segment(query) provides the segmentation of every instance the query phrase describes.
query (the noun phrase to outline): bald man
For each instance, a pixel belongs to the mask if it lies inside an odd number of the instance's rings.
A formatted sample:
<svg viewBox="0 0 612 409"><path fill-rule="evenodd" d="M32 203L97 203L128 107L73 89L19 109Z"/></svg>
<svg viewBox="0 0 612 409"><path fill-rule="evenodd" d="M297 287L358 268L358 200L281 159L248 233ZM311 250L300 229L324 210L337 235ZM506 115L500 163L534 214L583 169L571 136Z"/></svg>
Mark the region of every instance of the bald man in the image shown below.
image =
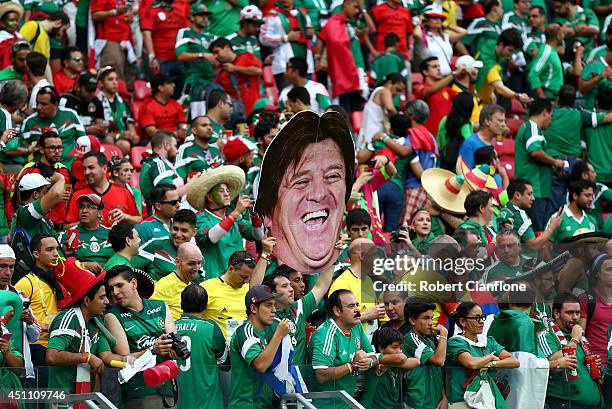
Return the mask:
<svg viewBox="0 0 612 409"><path fill-rule="evenodd" d="M383 302L375 304L375 294L372 279L368 276L367 272L362 270L362 264L365 257L370 252L375 250L375 245L372 240L365 238L358 238L350 242L348 250L350 265L333 283L328 293L328 296L338 289L345 289L351 291L359 303L359 308L361 315L361 321L365 326L366 334L369 334L377 328L377 320L385 317L385 310Z"/></svg>
<svg viewBox="0 0 612 409"><path fill-rule="evenodd" d="M181 301L181 292L191 283L197 284L196 280L199 278L203 262L203 256L198 246L190 242L187 242L180 245L177 250L176 263L176 271L160 279L155 285L155 290L151 298L166 302L170 309L174 320L178 320L182 316Z"/></svg>

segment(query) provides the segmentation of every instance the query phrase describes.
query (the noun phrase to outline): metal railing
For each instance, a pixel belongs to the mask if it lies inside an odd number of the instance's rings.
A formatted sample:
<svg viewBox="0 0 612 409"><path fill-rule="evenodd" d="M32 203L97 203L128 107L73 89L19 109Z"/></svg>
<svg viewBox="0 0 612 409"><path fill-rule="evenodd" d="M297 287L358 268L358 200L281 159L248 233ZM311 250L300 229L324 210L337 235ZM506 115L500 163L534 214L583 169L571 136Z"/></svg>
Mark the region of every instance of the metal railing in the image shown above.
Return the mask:
<svg viewBox="0 0 612 409"><path fill-rule="evenodd" d="M288 409L288 403L291 402L296 401L298 409L304 408L309 409L316 409L316 406L307 400L322 399L340 399L352 409L366 409L349 394L343 390L339 391L313 392L301 394L287 394L282 397L281 402L281 409Z"/></svg>
<svg viewBox="0 0 612 409"><path fill-rule="evenodd" d="M76 394L68 395L65 400L61 402L56 402L50 403L50 409L58 409L59 405L72 404L78 402L84 402L87 407L93 409L117 409L117 407L103 394L99 392L91 392L93 393Z"/></svg>

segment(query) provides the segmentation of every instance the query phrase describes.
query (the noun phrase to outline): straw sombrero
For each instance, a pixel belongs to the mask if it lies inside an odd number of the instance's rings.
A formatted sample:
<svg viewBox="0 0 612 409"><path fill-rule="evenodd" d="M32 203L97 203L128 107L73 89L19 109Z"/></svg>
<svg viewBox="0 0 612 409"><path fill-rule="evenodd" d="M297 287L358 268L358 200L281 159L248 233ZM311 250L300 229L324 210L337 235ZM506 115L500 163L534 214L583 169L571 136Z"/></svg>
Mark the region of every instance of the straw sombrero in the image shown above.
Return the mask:
<svg viewBox="0 0 612 409"><path fill-rule="evenodd" d="M10 12L14 12L18 14L20 20L22 19L24 12L24 11L23 7L19 4L15 3L11 1L7 1L7 2L0 3L0 19L2 19L6 14Z"/></svg>
<svg viewBox="0 0 612 409"><path fill-rule="evenodd" d="M553 259L548 262L545 262L535 259L530 260L525 263L522 271L517 272L515 276L506 278L505 282L510 282L527 280L551 271L556 273L565 265L572 255L567 250Z"/></svg>
<svg viewBox="0 0 612 409"><path fill-rule="evenodd" d="M236 198L245 184L245 173L240 167L231 165L217 167L204 172L193 184L187 195L187 202L197 210L204 210L206 203L206 196L213 187L222 183L227 185L230 191L232 200Z"/></svg>
<svg viewBox="0 0 612 409"><path fill-rule="evenodd" d="M421 178L422 185L432 202L445 211L459 215L465 214L464 202L470 190L465 183L465 178L459 174L459 176L447 170L439 168L431 168L424 171Z"/></svg>
<svg viewBox="0 0 612 409"><path fill-rule="evenodd" d="M606 242L612 238L612 234L607 233L598 231L592 231L586 228L580 228L575 231L573 236L565 239L561 241L562 244L577 243L602 243Z"/></svg>

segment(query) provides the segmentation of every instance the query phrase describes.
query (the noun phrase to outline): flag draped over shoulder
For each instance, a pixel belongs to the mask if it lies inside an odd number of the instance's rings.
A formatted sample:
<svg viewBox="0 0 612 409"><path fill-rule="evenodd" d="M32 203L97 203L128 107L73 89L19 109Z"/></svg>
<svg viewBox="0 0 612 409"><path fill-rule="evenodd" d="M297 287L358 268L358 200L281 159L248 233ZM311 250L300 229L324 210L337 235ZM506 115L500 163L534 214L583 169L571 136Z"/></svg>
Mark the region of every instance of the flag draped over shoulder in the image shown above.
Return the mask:
<svg viewBox="0 0 612 409"><path fill-rule="evenodd" d="M328 72L332 80L332 98L348 92L360 90L360 82L359 75L350 46L350 39L347 32L347 18L341 14L336 14L330 18L325 26L322 30L319 37L325 42L327 54Z"/></svg>
<svg viewBox="0 0 612 409"><path fill-rule="evenodd" d="M493 322L488 331L488 335L492 337L508 351L512 353L520 362L520 368L500 372L506 377L510 388L510 393L507 398L508 407L531 409L543 409L546 396L549 362L539 350L534 322L525 311L517 310L505 310L496 314Z"/></svg>
<svg viewBox="0 0 612 409"><path fill-rule="evenodd" d="M280 346L277 351L271 365L266 372L259 374L263 382L269 386L278 396L282 396L288 393L307 393L308 391L305 383L302 378L300 373L293 363L294 351L291 341L291 337L288 335L283 338Z"/></svg>

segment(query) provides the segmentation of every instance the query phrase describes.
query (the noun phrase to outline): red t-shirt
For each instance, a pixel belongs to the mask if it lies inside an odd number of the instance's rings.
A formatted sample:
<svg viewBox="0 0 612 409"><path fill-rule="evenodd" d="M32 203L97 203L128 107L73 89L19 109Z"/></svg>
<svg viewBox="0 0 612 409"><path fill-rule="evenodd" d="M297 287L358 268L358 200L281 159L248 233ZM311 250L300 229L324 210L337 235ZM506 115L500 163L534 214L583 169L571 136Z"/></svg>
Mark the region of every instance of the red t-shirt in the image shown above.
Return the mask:
<svg viewBox="0 0 612 409"><path fill-rule="evenodd" d="M446 87L426 98L424 96L424 91L432 85L427 82L425 82L417 87L414 91L415 98L424 100L428 104L430 112L429 118L424 125L434 136L437 136L439 123L446 116L447 116L451 109L453 100L457 93L449 87Z"/></svg>
<svg viewBox="0 0 612 409"><path fill-rule="evenodd" d="M154 98L149 98L144 104L140 111L138 119L138 123L141 129L143 129L149 126L154 126L159 129L175 132L178 124L186 121L183 109L179 103L174 99L168 100L166 104L162 104Z"/></svg>
<svg viewBox="0 0 612 409"><path fill-rule="evenodd" d="M189 22L185 13L184 0L178 0L173 3L170 10L160 7L152 7L145 12L141 24L141 30L149 30L151 31L154 50L156 55L159 60L177 60L175 44L178 31L182 28L189 27Z"/></svg>
<svg viewBox="0 0 612 409"><path fill-rule="evenodd" d="M404 56L408 57L407 42L407 35L413 33L413 29L411 13L406 7L402 6L395 8L391 7L388 3L384 3L371 8L371 14L377 29L376 43L375 47L377 51L385 52L384 41L387 34L394 33L399 37L398 49Z"/></svg>
<svg viewBox="0 0 612 409"><path fill-rule="evenodd" d="M609 324L612 320L612 304L604 303L597 294L596 288L593 288L593 294L596 298L590 302L596 302L592 317L587 323L585 336L589 341L593 353L598 354L602 359L604 363L607 355L608 345L607 331ZM580 306L580 317L588 319L588 304L589 300L587 294L585 292L579 296Z"/></svg>
<svg viewBox="0 0 612 409"><path fill-rule="evenodd" d="M101 193L94 190L90 187L73 192L68 205L68 213L66 217L66 223L73 223L79 221L78 214L78 209L77 198L84 194L96 194L100 196L104 204L104 208L102 211L102 224L107 227L111 227L115 221L110 218L109 212L114 209L119 209L128 215L133 216L140 216L132 195L127 188L111 183L109 187L105 192Z"/></svg>
<svg viewBox="0 0 612 409"><path fill-rule="evenodd" d="M465 5L461 6L463 18L464 20L473 19L481 17L484 17L484 8L482 3L474 2L473 4Z"/></svg>
<svg viewBox="0 0 612 409"><path fill-rule="evenodd" d="M49 212L48 217L52 221L54 225L58 226L64 224L66 218L67 206L66 208L67 203L65 201L61 201L53 207ZM67 168L55 169L54 173L60 173L64 177L66 185L66 189L74 190L72 189L71 182L72 179L70 173ZM31 173L37 173L46 177L49 176L45 174L36 165L29 167L23 169L20 175L20 179L25 175Z"/></svg>
<svg viewBox="0 0 612 409"><path fill-rule="evenodd" d="M255 103L260 97L260 76L250 76L239 74L235 72L231 74L226 71L221 70L217 81L233 99L238 99L242 100L245 106L247 115L250 114ZM244 53L237 56L233 63L237 67L249 67L253 66L262 67L262 64L256 56L250 53ZM234 76L239 88L239 93L234 87L231 75Z"/></svg>
<svg viewBox="0 0 612 409"><path fill-rule="evenodd" d="M102 22L95 23L97 32L97 39L104 39L110 41L119 42L131 39L131 33L126 14L122 14L107 19ZM98 11L109 11L125 5L125 0L97 0L91 2L91 12L92 14Z"/></svg>
<svg viewBox="0 0 612 409"><path fill-rule="evenodd" d="M54 85L60 95L67 93L75 89L77 82L79 78L79 75L73 78L71 78L65 74L63 70L53 73L53 79Z"/></svg>

